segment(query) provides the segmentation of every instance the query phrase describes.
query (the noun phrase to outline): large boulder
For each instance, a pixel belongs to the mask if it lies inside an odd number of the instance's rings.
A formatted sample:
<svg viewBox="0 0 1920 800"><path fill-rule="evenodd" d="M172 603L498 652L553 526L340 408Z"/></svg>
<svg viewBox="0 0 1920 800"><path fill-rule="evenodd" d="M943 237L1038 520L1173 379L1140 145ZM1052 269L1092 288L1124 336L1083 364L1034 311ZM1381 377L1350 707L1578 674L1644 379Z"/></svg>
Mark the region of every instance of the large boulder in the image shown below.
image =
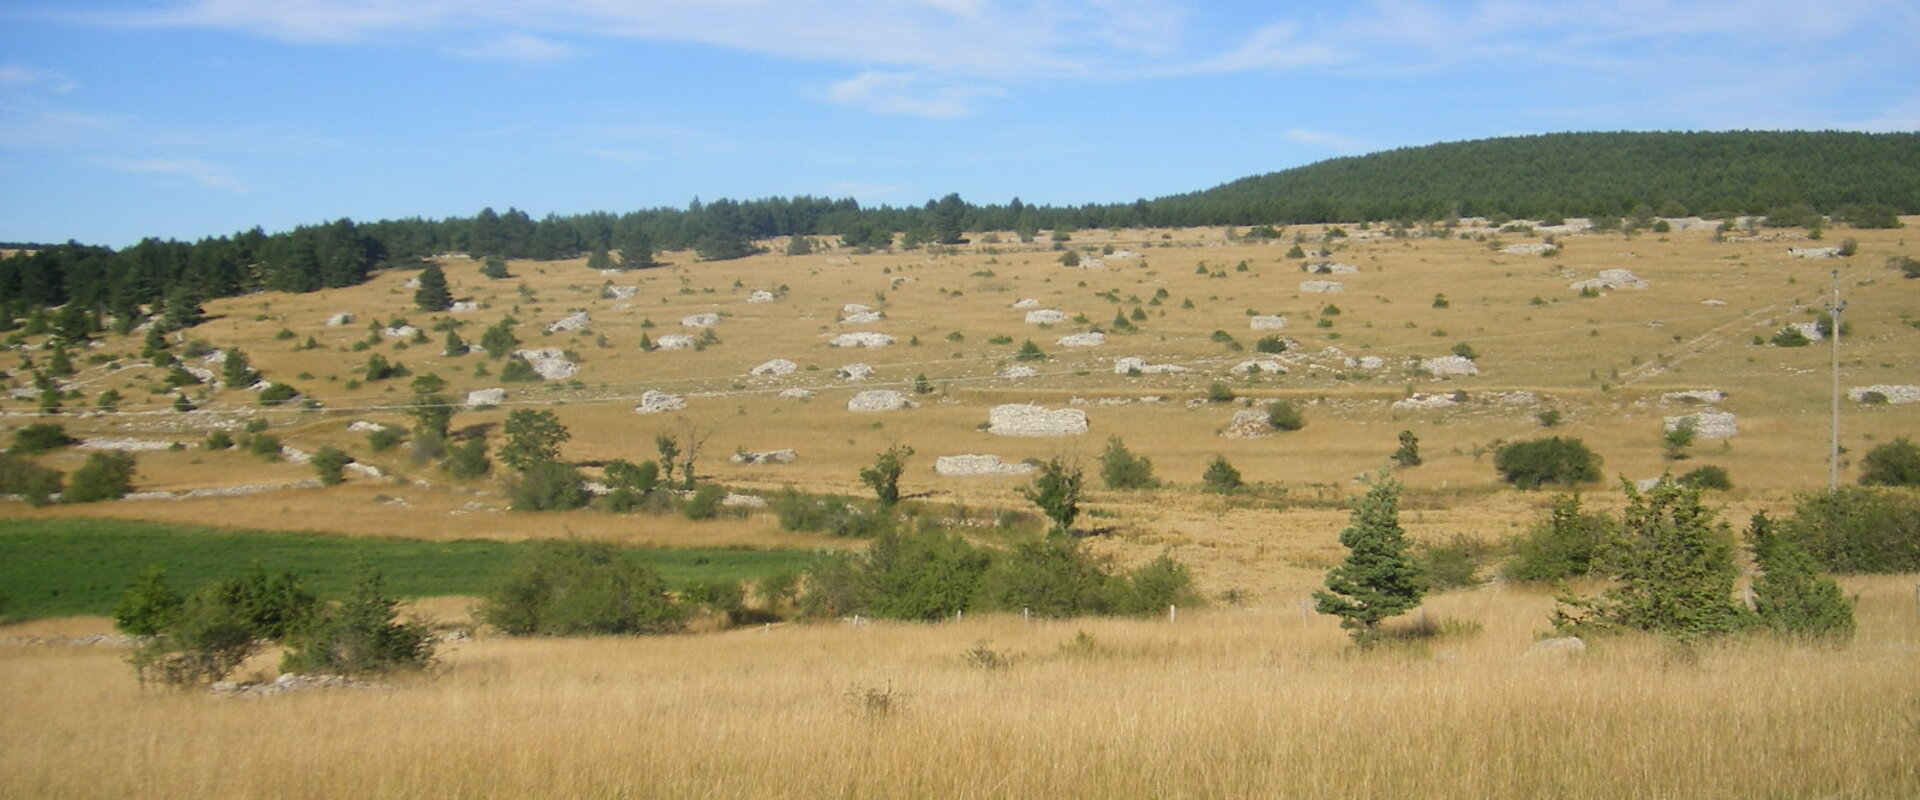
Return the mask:
<svg viewBox="0 0 1920 800"><path fill-rule="evenodd" d="M835 371L836 377L845 380L865 380L871 378L876 374L874 368L864 363L855 363L843 366Z"/></svg>
<svg viewBox="0 0 1920 800"><path fill-rule="evenodd" d="M841 334L830 340L829 345L835 347L850 348L854 347L865 348L880 348L889 346L895 343L895 338L889 335L876 332L867 331L865 332L852 332Z"/></svg>
<svg viewBox="0 0 1920 800"><path fill-rule="evenodd" d="M1664 430L1671 432L1690 422L1698 439L1719 439L1730 438L1738 434L1737 420L1734 414L1713 409L1708 409L1697 413L1664 418Z"/></svg>
<svg viewBox="0 0 1920 800"><path fill-rule="evenodd" d="M1128 356L1116 359L1114 363L1114 373L1119 375L1142 374L1169 374L1186 372L1187 368L1179 365L1169 364L1151 364L1139 357Z"/></svg>
<svg viewBox="0 0 1920 800"><path fill-rule="evenodd" d="M655 390L647 390L642 396L639 403L634 409L634 413L645 414L651 414L682 410L688 406L683 397L669 394Z"/></svg>
<svg viewBox="0 0 1920 800"><path fill-rule="evenodd" d="M988 432L995 435L1033 437L1047 437L1081 435L1087 433L1089 426L1085 412L1079 409L1063 409L1051 410L1040 406L1027 404L1003 404L990 409Z"/></svg>
<svg viewBox="0 0 1920 800"><path fill-rule="evenodd" d="M1479 374L1479 370L1476 364L1471 360L1459 355L1450 355L1440 357L1421 360L1421 368L1434 377L1441 378L1474 376Z"/></svg>
<svg viewBox="0 0 1920 800"><path fill-rule="evenodd" d="M1914 403L1920 403L1920 386L1908 385L1871 385L1851 388L1847 391L1848 398L1856 402L1883 401L1888 404L1896 405Z"/></svg>
<svg viewBox="0 0 1920 800"><path fill-rule="evenodd" d="M789 360L776 358L763 363L751 369L749 374L755 376L785 376L793 374L798 368L797 364Z"/></svg>
<svg viewBox="0 0 1920 800"><path fill-rule="evenodd" d="M695 349L697 345L697 340L694 336L682 334L667 334L653 340L655 350L663 350Z"/></svg>
<svg viewBox="0 0 1920 800"><path fill-rule="evenodd" d="M526 361L543 380L563 380L573 377L577 371L577 365L566 358L563 351L559 347L517 350L515 355Z"/></svg>
<svg viewBox="0 0 1920 800"><path fill-rule="evenodd" d="M904 393L890 390L870 390L860 392L849 399L847 411L864 413L879 412L888 412L917 407Z"/></svg>
<svg viewBox="0 0 1920 800"><path fill-rule="evenodd" d="M506 396L505 390L501 388L490 388L470 391L466 397L465 405L469 407L492 406L498 406L505 402Z"/></svg>
<svg viewBox="0 0 1920 800"><path fill-rule="evenodd" d="M550 333L556 333L576 330L585 327L590 324L589 312L581 311L546 325L546 330Z"/></svg>
<svg viewBox="0 0 1920 800"><path fill-rule="evenodd" d="M1261 438L1272 434L1275 429L1267 412L1259 409L1245 409L1237 411L1222 433L1223 437L1235 439L1246 439Z"/></svg>

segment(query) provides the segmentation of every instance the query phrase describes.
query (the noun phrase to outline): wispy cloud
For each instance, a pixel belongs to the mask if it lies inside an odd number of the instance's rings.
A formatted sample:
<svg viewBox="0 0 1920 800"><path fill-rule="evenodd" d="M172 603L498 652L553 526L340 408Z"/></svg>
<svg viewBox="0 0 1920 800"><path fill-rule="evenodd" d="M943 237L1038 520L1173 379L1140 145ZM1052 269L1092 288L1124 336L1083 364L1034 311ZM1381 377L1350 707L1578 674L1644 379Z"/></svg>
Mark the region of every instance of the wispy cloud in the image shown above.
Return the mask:
<svg viewBox="0 0 1920 800"><path fill-rule="evenodd" d="M1295 128L1284 131L1285 138L1300 143L1328 149L1343 154L1351 154L1364 152L1366 148L1355 139L1335 133Z"/></svg>
<svg viewBox="0 0 1920 800"><path fill-rule="evenodd" d="M196 159L91 159L93 165L127 172L160 175L185 178L208 188L239 194L248 192L247 185L224 166Z"/></svg>
<svg viewBox="0 0 1920 800"><path fill-rule="evenodd" d="M580 51L574 46L541 37L523 33L513 33L478 45L447 48L446 52L462 57L476 60L521 63L536 63L560 60L577 56Z"/></svg>
<svg viewBox="0 0 1920 800"><path fill-rule="evenodd" d="M881 114L918 116L935 119L959 117L969 113L969 102L977 98L1002 94L1000 90L989 87L970 87L954 85L935 85L920 76L903 73L868 71L832 84L827 90L827 98L837 104L859 108Z"/></svg>
<svg viewBox="0 0 1920 800"><path fill-rule="evenodd" d="M58 93L66 93L72 91L78 84L68 76L56 70L34 68L16 63L0 64L0 87L15 89L43 89Z"/></svg>

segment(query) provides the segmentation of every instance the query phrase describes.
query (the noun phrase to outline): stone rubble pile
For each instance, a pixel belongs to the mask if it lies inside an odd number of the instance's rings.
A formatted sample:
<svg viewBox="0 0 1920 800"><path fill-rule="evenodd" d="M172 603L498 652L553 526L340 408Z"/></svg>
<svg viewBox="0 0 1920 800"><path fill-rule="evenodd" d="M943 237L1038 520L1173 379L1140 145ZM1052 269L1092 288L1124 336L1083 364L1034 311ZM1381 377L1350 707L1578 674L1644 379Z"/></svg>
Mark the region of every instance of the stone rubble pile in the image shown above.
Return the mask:
<svg viewBox="0 0 1920 800"><path fill-rule="evenodd" d="M1037 405L1025 404L1002 404L990 409L988 433L1001 436L1044 437L1068 436L1084 434L1090 429L1085 411L1074 408L1051 410Z"/></svg>

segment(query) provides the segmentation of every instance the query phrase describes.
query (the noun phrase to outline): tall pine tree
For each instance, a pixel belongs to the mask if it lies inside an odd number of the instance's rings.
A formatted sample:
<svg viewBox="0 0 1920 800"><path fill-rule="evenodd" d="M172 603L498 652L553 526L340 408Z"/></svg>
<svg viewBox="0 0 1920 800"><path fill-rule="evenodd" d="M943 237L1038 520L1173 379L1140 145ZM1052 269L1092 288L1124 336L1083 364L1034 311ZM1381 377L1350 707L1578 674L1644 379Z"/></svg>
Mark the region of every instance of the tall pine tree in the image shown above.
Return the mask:
<svg viewBox="0 0 1920 800"><path fill-rule="evenodd" d="M418 276L419 285L414 296L414 301L421 310L432 312L440 312L448 310L454 301L444 271L437 263L429 263Z"/></svg>

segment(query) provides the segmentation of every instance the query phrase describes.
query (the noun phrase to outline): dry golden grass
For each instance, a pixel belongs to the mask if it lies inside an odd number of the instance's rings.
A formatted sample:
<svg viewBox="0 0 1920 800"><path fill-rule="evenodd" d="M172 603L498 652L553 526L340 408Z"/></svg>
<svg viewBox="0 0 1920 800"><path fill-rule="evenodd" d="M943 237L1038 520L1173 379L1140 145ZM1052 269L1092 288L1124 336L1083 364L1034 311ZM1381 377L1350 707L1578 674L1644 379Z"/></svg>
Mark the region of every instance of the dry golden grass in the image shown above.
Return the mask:
<svg viewBox="0 0 1920 800"><path fill-rule="evenodd" d="M460 412L454 423L493 435L511 408L551 408L573 431L567 459L651 459L656 434L708 432L701 475L749 490L799 489L864 494L855 474L893 442L916 447L904 489L934 506L1025 508L1015 478L939 478L933 457L959 453L1075 460L1091 468L1108 435L1121 437L1177 487L1142 495L1095 492L1084 526L1112 529L1096 546L1130 564L1168 549L1195 566L1208 592L1238 589L1258 598L1298 595L1339 553L1333 541L1354 476L1382 468L1400 430L1417 432L1426 464L1398 474L1410 486L1408 527L1417 538L1503 538L1529 522L1547 498L1502 489L1486 452L1492 442L1545 435L1533 415L1551 406L1568 417L1558 434L1581 437L1605 457L1607 481L1588 489L1596 507L1619 504L1618 481L1711 464L1727 467L1738 489L1722 497L1736 525L1754 510L1787 508L1793 493L1825 483L1827 351L1750 345L1823 303L1830 269L1842 270L1854 335L1844 343L1844 384L1914 383L1920 336L1911 326L1920 286L1881 266L1889 255L1911 252L1904 230L1835 232L1860 240L1854 259L1818 262L1787 257L1788 241L1714 243L1709 233L1568 236L1557 258L1504 255L1475 240L1356 238L1335 243L1333 260L1359 267L1340 295L1303 294L1289 244L1225 244L1221 229L1076 233L1075 247L1117 246L1145 254L1098 270L1066 270L1044 246L978 243L951 253L769 255L709 264L672 252L669 267L613 276L586 271L582 261L513 263L514 279L487 282L471 259L444 259L456 295L482 303L459 333L472 343L490 323L511 314L526 345L571 348L582 363L578 384L506 384L474 374L483 357L444 358L438 331L424 345L387 342L356 352L372 320L429 326L436 317L414 310L406 273L381 273L362 286L303 295L265 293L209 303L214 318L189 334L217 346L240 346L270 379L289 381L327 403L324 413L258 409L242 391L216 394L201 415L158 410L157 369L84 367L84 390L121 389L131 414L63 417L75 433L199 442L207 424L263 417L286 443L309 451L332 444L396 477L351 477L345 486L216 499L111 503L34 511L10 503L0 514L93 515L433 539L575 536L638 544L833 547L847 542L778 531L769 517L694 523L674 517L504 513L505 494L494 480L460 484L394 450L376 454L346 423L360 418L404 424L405 378L346 388L372 352L449 379L455 393L502 384L512 392L505 409ZM307 479L306 467L196 449L140 455L140 488L169 491ZM1329 346L1389 360L1380 376L1328 369L1230 379L1224 370L1254 353L1245 311L1289 315L1288 335L1312 353ZM1742 432L1727 442L1701 441L1688 461L1669 463L1660 456L1660 418L1691 409L1656 403L1661 392L1702 388L1725 390ZM1234 408L1187 404L1218 379L1252 399L1287 398L1306 403L1306 429L1254 441L1218 437ZM1030 401L1057 408L1084 399L1093 433L1059 440L995 437L978 430L992 404ZM1149 315L1140 333L1112 335L1104 347L1070 350L1053 341L1086 325L1029 326L1011 302L1026 296L1101 326L1139 304ZM1919 408L1848 405L1843 442L1855 457L1879 441L1915 433ZM1284 499L1228 503L1191 489L1213 456L1226 456L1248 479L1286 487ZM1394 412L1388 404L1410 392L1540 392L1542 406L1476 402L1452 411ZM880 415L847 413L845 400L860 388L906 388L923 373L941 388L917 409ZM1406 356L1443 354L1458 341L1481 352L1482 376L1449 380L1418 379L1398 364ZM720 311L719 344L702 351L640 352L639 338L680 332L683 315ZM1654 285L1580 300L1567 283L1619 266ZM1030 337L1051 355L1036 379L990 377ZM1114 376L1111 361L1127 354L1194 367L1184 376ZM889 332L901 343L878 351L828 348L825 338L850 329ZM634 415L634 400L648 388L688 395L684 414ZM795 448L796 465L743 466L726 463L732 451ZM589 332L544 335L543 325L579 308L594 315ZM888 318L871 326L838 323L844 303L876 305ZM788 378L747 378L748 369L776 357L808 367ZM832 370L855 361L873 364L879 376L863 383L834 379ZM138 339L109 339L96 353L134 364ZM630 302L601 298L606 283L639 286ZM778 303L745 303L750 290L783 288ZM1342 307L1331 328L1313 326L1327 302ZM1235 353L1208 336L1226 330L1248 349ZM360 315L346 328L321 325L336 310ZM789 386L819 391L805 402L777 398ZM1102 405L1099 399L1151 397L1166 402ZM83 456L67 452L49 462L70 471ZM1318 225L1288 230L1317 238ZM295 350L310 335L322 348Z"/></svg>
<svg viewBox="0 0 1920 800"><path fill-rule="evenodd" d="M800 626L656 639L544 640L481 639L447 646L438 674L381 691L337 691L243 701L139 689L113 649L0 644L0 797L1009 797L1803 797L1904 798L1920 794L1920 635L1912 575L1847 581L1860 598L1860 639L1839 651L1752 640L1686 651L1652 639L1609 639L1574 659L1527 657L1528 642L1544 627L1546 596L1498 588L1434 597L1427 614L1484 624L1482 632L1366 652L1352 651L1331 621L1285 605L1183 614L1178 620L1033 622L1001 616L936 625ZM980 644L1012 661L1005 670L975 667L965 654Z"/></svg>

